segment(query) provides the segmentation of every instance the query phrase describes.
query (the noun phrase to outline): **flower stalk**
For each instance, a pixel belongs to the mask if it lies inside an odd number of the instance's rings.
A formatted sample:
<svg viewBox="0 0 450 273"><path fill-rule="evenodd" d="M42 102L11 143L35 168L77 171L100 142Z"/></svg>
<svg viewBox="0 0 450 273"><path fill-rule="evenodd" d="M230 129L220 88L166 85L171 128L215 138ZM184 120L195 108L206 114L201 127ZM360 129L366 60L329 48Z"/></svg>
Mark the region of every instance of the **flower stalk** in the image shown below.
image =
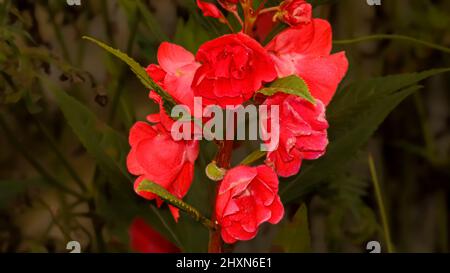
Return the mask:
<svg viewBox="0 0 450 273"><path fill-rule="evenodd" d="M230 163L232 154L233 146L233 140L224 140L219 143L219 149L218 153L216 157L217 166L221 168L227 169L230 167ZM208 249L209 253L223 253L223 243L221 237L220 228L219 226L214 230L210 230L210 235ZM215 196L213 200L213 204L212 221L213 223L217 224L217 218L215 210L215 202L221 182L219 181L216 186L215 192Z"/></svg>

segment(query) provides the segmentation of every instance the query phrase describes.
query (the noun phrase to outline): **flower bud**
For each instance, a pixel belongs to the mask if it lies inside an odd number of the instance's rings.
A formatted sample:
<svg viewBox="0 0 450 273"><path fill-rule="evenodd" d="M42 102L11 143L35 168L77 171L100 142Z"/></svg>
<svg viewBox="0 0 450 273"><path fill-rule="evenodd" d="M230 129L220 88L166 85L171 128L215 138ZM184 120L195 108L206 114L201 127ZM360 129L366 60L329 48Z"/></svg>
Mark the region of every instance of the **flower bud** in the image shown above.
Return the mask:
<svg viewBox="0 0 450 273"><path fill-rule="evenodd" d="M281 21L289 25L294 27L299 25L306 24L310 22L312 17L312 6L304 0L286 0L280 4L280 10L276 16Z"/></svg>

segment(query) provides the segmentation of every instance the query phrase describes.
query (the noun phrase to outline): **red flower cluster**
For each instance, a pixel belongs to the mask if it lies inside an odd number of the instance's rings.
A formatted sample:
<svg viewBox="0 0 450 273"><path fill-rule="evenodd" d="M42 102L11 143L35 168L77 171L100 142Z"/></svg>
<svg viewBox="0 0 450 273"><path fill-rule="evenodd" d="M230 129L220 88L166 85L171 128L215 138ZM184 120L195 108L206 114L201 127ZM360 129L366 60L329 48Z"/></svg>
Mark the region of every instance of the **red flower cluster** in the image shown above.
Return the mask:
<svg viewBox="0 0 450 273"><path fill-rule="evenodd" d="M215 206L215 218L219 224L223 240L228 243L254 238L262 222L277 223L283 218L284 210L278 192L279 185L278 176L286 177L298 174L302 161L316 159L324 154L328 143L327 133L328 123L325 117L325 111L349 65L344 52L330 54L332 45L332 31L328 22L321 19L311 19L311 5L303 0L286 0L278 8L276 17L291 26L276 36L264 47L256 40L243 32L226 35L207 42L201 46L195 56L180 46L163 42L158 51L158 65L152 64L147 67L147 74L178 102L193 110L194 106L194 96L202 97L203 106L214 104L223 108L228 105L236 106L248 102L263 85L287 76L296 75L303 79L315 100L314 104L298 96L281 93L265 98L264 104L270 108L275 105L279 107L279 142L267 155L265 164L256 167L240 166L229 169L220 183ZM160 113L147 116L148 123L138 122L131 128L129 140L131 147L127 163L129 171L136 176L135 189L144 178L158 184L180 199L186 195L193 180L194 164L199 152L199 145L197 140L174 140L170 133L173 121L162 108L162 99L152 91L150 97L161 105ZM197 4L206 16L226 20L221 10L213 3L197 0ZM219 0L220 4L224 10L232 12L237 9L238 0ZM160 206L162 201L154 194L143 192L137 192L146 199L156 199ZM259 13L263 14L264 10L258 9L250 22L255 22ZM178 209L169 206L176 220L179 216ZM242 8L248 8L243 4L252 1L241 1Z"/></svg>

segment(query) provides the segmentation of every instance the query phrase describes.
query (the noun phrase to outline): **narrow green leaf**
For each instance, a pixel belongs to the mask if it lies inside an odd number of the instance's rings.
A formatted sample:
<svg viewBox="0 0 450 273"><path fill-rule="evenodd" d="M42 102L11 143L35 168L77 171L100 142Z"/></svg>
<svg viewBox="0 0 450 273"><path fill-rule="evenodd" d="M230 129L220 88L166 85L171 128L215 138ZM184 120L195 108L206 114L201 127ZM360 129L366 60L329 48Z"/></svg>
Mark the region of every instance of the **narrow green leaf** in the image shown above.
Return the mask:
<svg viewBox="0 0 450 273"><path fill-rule="evenodd" d="M169 41L170 40L168 36L166 35L161 26L158 22L155 17L148 9L143 3L142 0L138 0L136 1L135 2L137 7L143 16L145 25L150 29L151 33L155 35L155 36L159 42L165 41ZM129 2L131 1L126 1Z"/></svg>
<svg viewBox="0 0 450 273"><path fill-rule="evenodd" d="M296 213L292 221L288 221L284 222L280 225L280 229L275 240L275 246L282 249L286 253L305 253L311 251L311 242L309 228L307 208L303 203Z"/></svg>
<svg viewBox="0 0 450 273"><path fill-rule="evenodd" d="M129 147L125 137L124 137L101 121L84 105L63 91L57 86L41 77L43 81L55 95L56 101L70 126L88 152L93 156L100 167L113 181L118 179L127 180L131 178L126 169L125 164L125 160Z"/></svg>
<svg viewBox="0 0 450 273"><path fill-rule="evenodd" d="M387 116L407 97L422 87L416 84L422 80L434 75L450 71L450 69L436 69L422 72L389 76L355 82L339 90L329 106L327 112L327 117L330 124L329 135L330 143L327 148L326 154L320 159L310 162L305 162L300 173L289 180L280 190L280 194L284 202L292 201L302 197L316 190L331 176L337 174L347 167L347 163L354 155L367 141Z"/></svg>
<svg viewBox="0 0 450 273"><path fill-rule="evenodd" d="M267 154L267 152L259 150L256 150L250 154L245 158L242 160L240 164L243 165L249 165L255 162L263 157Z"/></svg>
<svg viewBox="0 0 450 273"><path fill-rule="evenodd" d="M91 37L83 36L83 39L89 40L115 56L127 64L132 71L146 88L153 90L163 98L165 106L170 107L165 109L170 113L170 108L176 105L174 99L148 76L144 68L137 62L126 54L117 49L115 49Z"/></svg>
<svg viewBox="0 0 450 273"><path fill-rule="evenodd" d="M215 225L208 219L201 214L198 210L194 208L190 205L184 202L173 195L161 186L148 180L143 180L140 184L137 189L139 191L151 192L151 193L155 194L161 198L161 199L178 208L185 212L191 216L197 221L201 223L207 227L207 228L214 229Z"/></svg>
<svg viewBox="0 0 450 273"><path fill-rule="evenodd" d="M212 39L213 37L210 32L209 32L200 24L193 18L195 17L190 17L187 22L180 18L177 23L176 32L173 39L174 43L182 46L191 52L196 52L201 45L207 41Z"/></svg>
<svg viewBox="0 0 450 273"><path fill-rule="evenodd" d="M263 94L267 96L271 96L276 93L280 92L301 97L305 99L314 104L315 101L309 90L309 89L305 81L296 75L292 75L287 77L279 79L274 82L268 87L262 89L258 91L258 92Z"/></svg>

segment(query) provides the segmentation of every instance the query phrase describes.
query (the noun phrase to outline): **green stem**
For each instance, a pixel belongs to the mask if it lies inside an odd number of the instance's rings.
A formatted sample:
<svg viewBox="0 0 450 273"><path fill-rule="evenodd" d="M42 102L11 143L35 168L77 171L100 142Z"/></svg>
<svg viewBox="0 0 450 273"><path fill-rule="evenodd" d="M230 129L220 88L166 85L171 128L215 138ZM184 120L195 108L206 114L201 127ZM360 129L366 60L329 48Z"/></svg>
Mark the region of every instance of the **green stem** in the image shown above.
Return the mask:
<svg viewBox="0 0 450 273"><path fill-rule="evenodd" d="M155 206L151 205L149 206L158 218L164 227L170 234L176 244L180 247L182 247L182 244L180 240L176 234L173 231L165 220L161 215L159 211Z"/></svg>
<svg viewBox="0 0 450 273"><path fill-rule="evenodd" d="M49 213L51 217L53 223L59 228L63 235L66 241L70 241L71 240L69 232L66 231L64 227L59 221L58 217L54 213L49 205L41 199L39 197L38 201Z"/></svg>
<svg viewBox="0 0 450 273"><path fill-rule="evenodd" d="M387 246L388 253L392 253L394 252L390 234L389 226L388 221L385 210L385 208L380 187L376 170L373 158L371 154L369 154L368 159L369 166L373 184L375 192L377 203L380 212L384 235Z"/></svg>
<svg viewBox="0 0 450 273"><path fill-rule="evenodd" d="M101 253L105 252L106 248L106 244L104 239L103 236L103 228L104 224L102 220L98 217L91 217L91 221L94 231L97 242L97 250ZM90 199L88 203L89 213L91 213L91 215L95 215L96 207L94 199Z"/></svg>
<svg viewBox="0 0 450 273"><path fill-rule="evenodd" d="M215 159L217 164L220 168L228 169L230 168L230 164L233 148L234 140L225 140L219 143L219 150L217 155ZM210 235L208 247L208 253L223 253L223 243L222 241L220 228L218 225L217 228L210 230ZM220 186L221 182L220 181L216 183L215 195L213 200L212 211L212 220L211 218L212 223L217 224L217 216L215 212L216 210L216 201Z"/></svg>
<svg viewBox="0 0 450 273"><path fill-rule="evenodd" d="M370 35L356 38L352 39L338 40L333 41L334 46L335 45L341 45L352 44L369 41L376 40L386 40L384 39L393 40L399 40L406 41L422 45L431 48L447 53L450 53L450 48L425 41L411 37L402 35L392 34L376 34L374 35Z"/></svg>
<svg viewBox="0 0 450 273"><path fill-rule="evenodd" d="M65 42L65 39L58 25L55 21L55 16L54 12L50 6L49 6L48 10L49 14L49 19L58 42L60 45L64 59L65 58L70 64L71 62L69 51Z"/></svg>
<svg viewBox="0 0 450 273"><path fill-rule="evenodd" d="M423 101L419 92L415 92L413 96L414 96L414 100L415 104L418 114L422 131L426 147L427 158L433 162L437 161L435 158L435 150L436 152L434 141L433 135L432 135L426 114L425 108L423 104Z"/></svg>
<svg viewBox="0 0 450 273"><path fill-rule="evenodd" d="M106 0L102 0L101 3L102 13L102 17L106 32L109 42L112 47L115 47L115 44L113 32L112 25L110 22L109 12L108 8L108 4Z"/></svg>

